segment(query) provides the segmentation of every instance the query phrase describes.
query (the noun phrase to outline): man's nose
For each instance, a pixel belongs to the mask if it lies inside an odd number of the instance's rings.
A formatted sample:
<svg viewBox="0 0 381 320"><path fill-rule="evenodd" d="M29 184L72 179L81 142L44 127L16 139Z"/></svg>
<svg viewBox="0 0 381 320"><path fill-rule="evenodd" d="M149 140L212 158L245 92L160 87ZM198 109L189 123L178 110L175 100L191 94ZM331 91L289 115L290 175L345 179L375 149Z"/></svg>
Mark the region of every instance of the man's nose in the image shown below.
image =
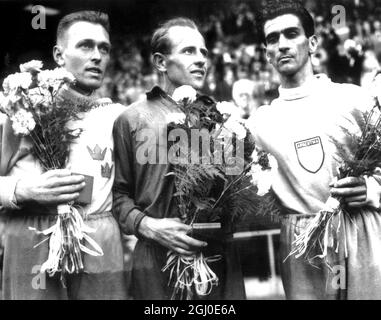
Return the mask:
<svg viewBox="0 0 381 320"><path fill-rule="evenodd" d="M96 47L95 47L92 53L91 59L96 61L100 61L101 59L101 54L98 48Z"/></svg>
<svg viewBox="0 0 381 320"><path fill-rule="evenodd" d="M198 54L196 56L196 64L201 65L199 66L204 66L206 64L207 60L206 56L200 51L198 51Z"/></svg>
<svg viewBox="0 0 381 320"><path fill-rule="evenodd" d="M290 48L290 44L288 39L282 34L280 34L279 41L279 50L282 51L286 50Z"/></svg>

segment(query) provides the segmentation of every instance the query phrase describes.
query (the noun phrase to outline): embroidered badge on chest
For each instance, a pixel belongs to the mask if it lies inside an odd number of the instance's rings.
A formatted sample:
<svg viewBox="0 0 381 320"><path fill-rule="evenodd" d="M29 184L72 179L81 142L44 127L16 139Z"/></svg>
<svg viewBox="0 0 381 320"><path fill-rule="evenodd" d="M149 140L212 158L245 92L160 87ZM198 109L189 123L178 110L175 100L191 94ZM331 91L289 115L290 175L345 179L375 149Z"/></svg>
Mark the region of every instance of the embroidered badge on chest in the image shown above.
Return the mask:
<svg viewBox="0 0 381 320"><path fill-rule="evenodd" d="M93 150L88 146L87 145L87 149L89 153L93 160L102 161L104 160L107 149L107 146L103 151L97 143Z"/></svg>
<svg viewBox="0 0 381 320"><path fill-rule="evenodd" d="M321 139L318 135L317 137L310 138L305 140L298 141L294 143L297 156L300 165L307 171L311 173L317 173L321 168L324 162L325 154L322 143Z"/></svg>
<svg viewBox="0 0 381 320"><path fill-rule="evenodd" d="M113 166L112 164L110 168L109 162L108 164L107 161L105 165L101 165L101 176L104 178L110 179L111 178L111 174L113 167Z"/></svg>

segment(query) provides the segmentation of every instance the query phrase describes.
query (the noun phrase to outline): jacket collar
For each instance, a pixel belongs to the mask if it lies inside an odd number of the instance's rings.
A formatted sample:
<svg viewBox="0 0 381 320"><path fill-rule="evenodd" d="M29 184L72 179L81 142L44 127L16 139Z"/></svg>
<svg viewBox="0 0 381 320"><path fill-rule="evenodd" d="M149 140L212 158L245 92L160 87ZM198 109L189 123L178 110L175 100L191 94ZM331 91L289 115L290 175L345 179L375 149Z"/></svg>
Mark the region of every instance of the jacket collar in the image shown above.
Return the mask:
<svg viewBox="0 0 381 320"><path fill-rule="evenodd" d="M146 93L147 99L149 101L159 100L162 103L167 107L173 109L171 108L177 107L177 103L162 89L158 86L154 86L150 91Z"/></svg>

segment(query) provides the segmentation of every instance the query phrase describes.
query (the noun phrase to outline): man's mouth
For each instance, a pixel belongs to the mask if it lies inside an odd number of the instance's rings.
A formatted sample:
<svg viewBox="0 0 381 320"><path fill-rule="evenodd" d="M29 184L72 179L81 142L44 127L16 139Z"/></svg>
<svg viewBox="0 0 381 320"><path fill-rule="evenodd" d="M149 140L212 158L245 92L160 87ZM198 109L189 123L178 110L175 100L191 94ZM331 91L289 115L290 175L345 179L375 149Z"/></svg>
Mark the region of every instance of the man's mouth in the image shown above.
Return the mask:
<svg viewBox="0 0 381 320"><path fill-rule="evenodd" d="M86 68L86 71L96 74L101 75L103 73L101 69L96 67L92 67L90 68Z"/></svg>
<svg viewBox="0 0 381 320"><path fill-rule="evenodd" d="M207 72L203 69L194 69L196 70L192 70L191 73L191 74L195 75L199 77L204 77L206 73Z"/></svg>
<svg viewBox="0 0 381 320"><path fill-rule="evenodd" d="M281 62L286 62L293 58L291 55L283 55L285 56L281 56L278 60L278 62L283 63Z"/></svg>

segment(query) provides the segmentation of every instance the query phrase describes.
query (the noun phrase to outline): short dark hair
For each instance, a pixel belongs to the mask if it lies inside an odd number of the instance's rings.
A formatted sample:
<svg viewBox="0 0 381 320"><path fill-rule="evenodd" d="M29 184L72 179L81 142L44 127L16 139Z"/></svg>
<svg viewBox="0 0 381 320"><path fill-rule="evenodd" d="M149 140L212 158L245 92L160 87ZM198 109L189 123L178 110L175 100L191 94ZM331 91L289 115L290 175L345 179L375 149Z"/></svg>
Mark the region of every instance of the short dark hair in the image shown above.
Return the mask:
<svg viewBox="0 0 381 320"><path fill-rule="evenodd" d="M176 17L178 18L173 18L162 23L159 26L153 33L151 40L151 54L158 53L167 54L171 52L172 46L171 42L168 37L168 32L171 27L180 26L185 27L189 27L193 29L198 30L196 23L192 20L188 18L182 17Z"/></svg>
<svg viewBox="0 0 381 320"><path fill-rule="evenodd" d="M258 18L259 34L261 37L261 39L265 44L264 26L267 21L275 18L282 15L287 14L293 14L297 16L300 20L305 33L308 38L315 34L315 28L314 21L311 15L301 3L300 1L296 0L271 0L265 2L261 9Z"/></svg>
<svg viewBox="0 0 381 320"><path fill-rule="evenodd" d="M99 24L104 27L107 32L110 33L110 24L108 15L105 13L97 11L78 11L64 16L59 22L57 30L56 40L62 39L65 33L71 25L75 23L80 21L84 21L96 24Z"/></svg>

